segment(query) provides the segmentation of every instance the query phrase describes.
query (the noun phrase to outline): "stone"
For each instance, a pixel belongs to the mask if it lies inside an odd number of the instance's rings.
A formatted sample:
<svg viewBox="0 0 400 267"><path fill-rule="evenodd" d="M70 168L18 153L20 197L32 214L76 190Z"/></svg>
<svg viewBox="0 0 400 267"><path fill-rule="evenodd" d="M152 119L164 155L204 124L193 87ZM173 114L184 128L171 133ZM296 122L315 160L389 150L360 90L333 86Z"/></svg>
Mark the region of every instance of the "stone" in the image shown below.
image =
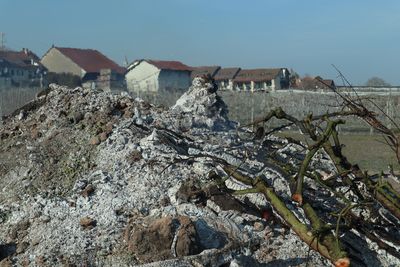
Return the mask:
<svg viewBox="0 0 400 267"><path fill-rule="evenodd" d="M92 185L91 184L87 185L81 193L82 196L87 198L88 197L94 193L95 189L96 188Z"/></svg>
<svg viewBox="0 0 400 267"><path fill-rule="evenodd" d="M140 151L136 149L132 151L129 156L128 160L130 163L134 163L142 159L142 155Z"/></svg>
<svg viewBox="0 0 400 267"><path fill-rule="evenodd" d="M31 244L33 246L35 246L39 244L41 240L40 237L36 237L32 239Z"/></svg>
<svg viewBox="0 0 400 267"><path fill-rule="evenodd" d="M103 141L107 140L107 133L106 132L102 132L99 134L99 138L100 142L105 142Z"/></svg>
<svg viewBox="0 0 400 267"><path fill-rule="evenodd" d="M180 257L197 254L201 252L202 248L201 244L198 240L198 236L196 230L195 225L188 217L182 216L178 218L180 224L178 229L176 246L175 248L176 252L176 256Z"/></svg>
<svg viewBox="0 0 400 267"><path fill-rule="evenodd" d="M0 258L0 267L13 267L13 263L11 259L10 258L6 258L2 260Z"/></svg>
<svg viewBox="0 0 400 267"><path fill-rule="evenodd" d="M44 256L40 255L38 256L36 256L35 259L35 263L39 266L46 266L46 260Z"/></svg>
<svg viewBox="0 0 400 267"><path fill-rule="evenodd" d="M31 138L33 139L37 139L41 137L42 135L40 131L35 127L31 130Z"/></svg>
<svg viewBox="0 0 400 267"><path fill-rule="evenodd" d="M92 218L87 216L82 218L81 218L79 222L82 228L85 229L93 229L91 228L95 227L97 222Z"/></svg>
<svg viewBox="0 0 400 267"><path fill-rule="evenodd" d="M134 254L142 263L164 260L176 257L181 257L200 253L202 250L201 244L198 240L195 226L189 217L183 216L177 217L179 218L167 217L160 218L154 221L147 227L132 225L128 227L125 233L125 241L127 242L129 251Z"/></svg>
<svg viewBox="0 0 400 267"><path fill-rule="evenodd" d="M105 126L105 128L104 132L108 135L112 133L113 128L113 124L112 122L108 122Z"/></svg>
<svg viewBox="0 0 400 267"><path fill-rule="evenodd" d="M46 223L50 222L51 218L48 216L45 215L41 216L40 220L44 223Z"/></svg>
<svg viewBox="0 0 400 267"><path fill-rule="evenodd" d="M258 221L254 223L253 226L254 230L258 232L260 232L264 230L265 228L264 224L262 222L258 222Z"/></svg>
<svg viewBox="0 0 400 267"><path fill-rule="evenodd" d="M99 136L95 136L90 139L90 144L92 145L96 145L100 144L101 140L100 140Z"/></svg>
<svg viewBox="0 0 400 267"><path fill-rule="evenodd" d="M79 111L75 111L77 112L73 112L73 113L70 120L75 124L79 123L80 121L84 119L84 113L83 113Z"/></svg>
<svg viewBox="0 0 400 267"><path fill-rule="evenodd" d="M128 245L128 250L132 253L143 263L155 261L164 260L172 257L171 252L171 246L173 241L174 233L173 231L175 227L173 223L172 217L167 217L158 219L153 222L146 228L138 226L132 227L125 235L125 240Z"/></svg>
<svg viewBox="0 0 400 267"><path fill-rule="evenodd" d="M18 254L22 253L29 247L29 243L25 242L22 242L17 245L16 253Z"/></svg>
<svg viewBox="0 0 400 267"><path fill-rule="evenodd" d="M123 116L125 118L132 118L134 116L134 112L128 109L124 111Z"/></svg>

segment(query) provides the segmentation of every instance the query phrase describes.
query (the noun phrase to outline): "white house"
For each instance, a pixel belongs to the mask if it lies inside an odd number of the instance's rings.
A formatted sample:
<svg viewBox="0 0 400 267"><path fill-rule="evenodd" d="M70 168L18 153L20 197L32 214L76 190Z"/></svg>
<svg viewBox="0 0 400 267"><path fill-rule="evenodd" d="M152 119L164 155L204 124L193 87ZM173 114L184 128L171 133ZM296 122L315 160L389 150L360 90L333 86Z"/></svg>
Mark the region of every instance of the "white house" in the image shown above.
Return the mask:
<svg viewBox="0 0 400 267"><path fill-rule="evenodd" d="M262 90L275 90L284 89L289 87L289 72L287 68L276 68L272 69L244 69L240 70L236 76L233 81L235 90L247 90L251 91Z"/></svg>
<svg viewBox="0 0 400 267"><path fill-rule="evenodd" d="M178 61L167 61L145 60L137 60L128 66L127 71L125 76L128 90L133 91L142 91L153 92L175 90L185 90L191 85L191 77L190 77L192 68Z"/></svg>

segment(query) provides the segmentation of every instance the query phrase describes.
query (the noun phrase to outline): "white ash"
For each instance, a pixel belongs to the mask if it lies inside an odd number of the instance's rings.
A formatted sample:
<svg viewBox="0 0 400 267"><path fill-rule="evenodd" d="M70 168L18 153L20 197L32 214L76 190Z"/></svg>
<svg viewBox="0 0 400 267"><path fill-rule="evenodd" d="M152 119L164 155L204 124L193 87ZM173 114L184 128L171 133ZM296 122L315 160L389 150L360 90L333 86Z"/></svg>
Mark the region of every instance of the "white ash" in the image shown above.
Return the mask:
<svg viewBox="0 0 400 267"><path fill-rule="evenodd" d="M124 94L116 95L79 88L71 89L60 86L52 85L45 104L33 112L25 111L24 121L46 114L41 123L49 126L42 136L28 144L19 143L28 147L30 161L24 159L11 170L0 176L3 187L0 199L0 220L0 244L29 242L25 251L11 257L19 266L27 258L29 266L36 266L39 258L44 257L51 266L62 266L61 255L79 265L81 259L90 259L99 266L124 266L136 264L127 256L119 252L123 246L123 234L129 220L136 220L139 224L143 218L156 218L168 216L188 216L194 221L203 244L207 249L198 255L149 264L144 266L188 266L195 262L199 265L219 265L231 262L232 266L241 262L264 263L274 266L285 263L305 266L308 258L308 247L291 231L285 231L282 226L253 215L230 210L224 211L214 202L207 200L205 207L177 199L176 195L182 184L192 179L206 185L210 183L207 176L211 169L223 173L215 163L213 157L221 158L236 166L240 165L265 179L290 207L291 203L288 181L278 170L254 158L246 158L243 150L255 151L260 147L251 142L241 142L238 138L234 123L228 120L226 106L215 92L213 84L197 77L191 87L170 110L161 110L138 99L133 99ZM81 134L80 139L87 140L94 134L79 130L59 114L69 105L73 110L82 112L84 119L89 119L93 113L112 114L111 107L122 103L132 108L132 117L117 117L106 140L95 146L89 155L66 151L69 165L78 160L84 162L94 161L95 166L79 174L68 194L55 196L45 192L27 193L32 184L27 178L34 168L33 163L37 162L39 144L56 133L60 127L75 127L71 134ZM267 137L285 144L276 153L290 162L295 162L294 156L304 156L304 149L296 145L288 144L276 137ZM324 155L316 155L313 165L327 173L333 173L332 164ZM310 251L309 266L329 266L328 262L316 252ZM376 257L383 266L399 265L400 261L379 251ZM252 194L246 197L257 206L261 207L269 205L261 194ZM80 224L80 219L87 216L96 220L96 226L85 230ZM243 189L247 187L230 179L225 182L229 188ZM29 226L12 238L11 233L25 221L29 222ZM95 190L87 197L81 193L90 184ZM226 243L238 244L235 249L220 249ZM293 206L293 210L301 221L305 221L305 216ZM265 228L261 231L253 226L257 223ZM40 179L41 174L35 174L34 179ZM14 120L19 122L18 115Z"/></svg>

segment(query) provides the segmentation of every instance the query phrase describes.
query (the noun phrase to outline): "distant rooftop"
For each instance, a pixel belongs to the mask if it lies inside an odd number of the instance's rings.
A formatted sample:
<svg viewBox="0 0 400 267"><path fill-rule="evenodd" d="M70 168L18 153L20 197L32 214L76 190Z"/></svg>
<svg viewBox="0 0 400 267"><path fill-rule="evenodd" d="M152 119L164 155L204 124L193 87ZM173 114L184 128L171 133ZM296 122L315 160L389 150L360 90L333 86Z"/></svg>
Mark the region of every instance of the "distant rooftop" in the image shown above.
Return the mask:
<svg viewBox="0 0 400 267"><path fill-rule="evenodd" d="M28 49L25 48L20 51L4 50L0 50L0 59L3 63L7 61L7 64L24 68L26 68L34 66L38 67L44 67L40 64L40 60L38 56Z"/></svg>
<svg viewBox="0 0 400 267"><path fill-rule="evenodd" d="M101 69L111 69L119 73L123 74L125 71L125 69L117 64L113 61L98 51L93 49L66 48L64 47L53 47L58 50L67 57L69 58L87 72L90 73L99 73Z"/></svg>
<svg viewBox="0 0 400 267"><path fill-rule="evenodd" d="M209 75L212 77L214 77L218 72L221 68L220 66L201 66L199 67L193 67L193 70L191 74L191 79L193 79L196 77L200 77L205 75Z"/></svg>
<svg viewBox="0 0 400 267"><path fill-rule="evenodd" d="M259 82L268 81L273 79L278 75L281 70L281 68L274 68L272 69L243 69L239 71L235 78L235 82L252 82L250 81Z"/></svg>
<svg viewBox="0 0 400 267"><path fill-rule="evenodd" d="M237 74L240 70L240 68L236 67L232 67L234 68L221 68L214 77L215 80L218 81L225 80L234 79Z"/></svg>
<svg viewBox="0 0 400 267"><path fill-rule="evenodd" d="M136 60L128 66L128 70L129 70L135 67L139 64L144 61L160 69L165 70L184 71L192 71L192 67L186 65L179 61L174 61L154 60L146 59L142 59L140 60Z"/></svg>

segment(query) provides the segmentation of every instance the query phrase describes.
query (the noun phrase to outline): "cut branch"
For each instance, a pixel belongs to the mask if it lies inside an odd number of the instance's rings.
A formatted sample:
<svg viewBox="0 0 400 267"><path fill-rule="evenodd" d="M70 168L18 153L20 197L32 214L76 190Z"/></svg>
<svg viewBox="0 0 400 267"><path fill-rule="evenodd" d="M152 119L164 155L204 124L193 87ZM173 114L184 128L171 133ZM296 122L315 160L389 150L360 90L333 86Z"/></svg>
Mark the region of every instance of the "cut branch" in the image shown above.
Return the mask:
<svg viewBox="0 0 400 267"><path fill-rule="evenodd" d="M274 191L262 178L258 177L253 179L238 172L235 167L226 164L222 166L226 173L230 175L231 177L256 190L264 195L274 209L301 239L313 249L329 260L337 266L341 266L345 267L350 265L350 261L346 253L334 237L332 233L320 235L323 224L318 217L310 205L306 204L305 206L315 231L310 231L306 225L299 221L292 211L291 211Z"/></svg>

